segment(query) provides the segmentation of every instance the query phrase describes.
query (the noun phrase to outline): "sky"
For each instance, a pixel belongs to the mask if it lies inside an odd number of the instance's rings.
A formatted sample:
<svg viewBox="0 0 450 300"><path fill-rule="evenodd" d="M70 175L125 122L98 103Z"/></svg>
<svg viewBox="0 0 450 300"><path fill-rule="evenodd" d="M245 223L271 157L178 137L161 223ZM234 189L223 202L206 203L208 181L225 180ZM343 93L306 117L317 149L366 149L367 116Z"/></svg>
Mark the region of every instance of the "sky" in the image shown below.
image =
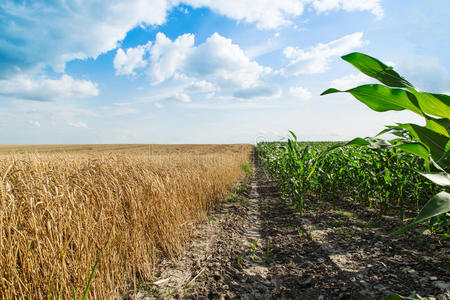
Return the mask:
<svg viewBox="0 0 450 300"><path fill-rule="evenodd" d="M376 57L391 66L421 90L450 94L450 18L450 1L446 0L212 0L130 0L91 1L79 0L17 1L3 0L0 4L0 144L154 143L252 143L285 138L290 130L294 131L300 140L346 140L356 137L372 136L394 122L422 122L409 112L374 112L347 94L319 95L330 87L346 89L375 81L360 73L339 57L352 52L360 52Z"/></svg>

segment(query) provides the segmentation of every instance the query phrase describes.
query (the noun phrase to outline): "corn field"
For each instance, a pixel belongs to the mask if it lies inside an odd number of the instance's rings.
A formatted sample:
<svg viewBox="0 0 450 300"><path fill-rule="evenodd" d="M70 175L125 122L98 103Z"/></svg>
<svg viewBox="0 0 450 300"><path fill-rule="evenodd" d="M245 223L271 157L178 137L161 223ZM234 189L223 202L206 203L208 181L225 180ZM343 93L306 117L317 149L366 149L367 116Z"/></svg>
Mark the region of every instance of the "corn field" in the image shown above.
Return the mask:
<svg viewBox="0 0 450 300"><path fill-rule="evenodd" d="M164 151L164 146L159 146L159 151L152 155L145 147L127 152L125 146L118 149L124 151L101 151L101 145L93 151L81 151L83 147L68 152L50 151L52 147L44 147L46 151L35 153L27 153L5 154L0 155L0 278L1 299L16 299L71 298L82 294L89 280L89 276L98 256L98 263L94 271L92 284L88 295L90 299L104 299L117 298L138 279L152 280L153 267L161 256L171 256L181 252L195 223L205 218L207 212L224 197L242 174L242 164L248 161L253 146L247 145L209 146L182 147L173 151Z"/></svg>
<svg viewBox="0 0 450 300"><path fill-rule="evenodd" d="M423 92L417 89L408 81L387 65L377 59L362 53L354 52L341 57L364 74L378 80L381 84L368 84L342 91L334 88L328 89L321 94L347 93L376 112L408 110L422 117L427 125L423 126L412 123L389 125L377 135L390 134L395 137L390 140L375 138L355 138L349 142L332 145L324 143L315 144L311 147L299 145L296 135L291 131L292 138L286 144L262 143L258 144L258 152L272 176L279 180L282 191L293 200L301 213L305 203L305 193L312 192L321 196L330 195L334 201L340 193L344 193L354 200L379 208L383 214L393 209L403 220L406 210L420 211L413 223L397 231L401 232L429 219L431 231L442 232L445 237L449 237L450 217L450 195L448 191L450 184L450 95Z"/></svg>
<svg viewBox="0 0 450 300"><path fill-rule="evenodd" d="M429 181L415 172L413 168L424 169L424 161L410 154L404 153L396 149L372 149L353 146L342 148L338 148L321 156L322 150L334 143L295 142L285 143L262 143L258 145L258 152L268 172L279 181L280 187L283 193L290 198L301 212L306 200L312 194L317 195L318 200L325 200L337 201L341 198L347 197L373 208L379 209L381 213L394 213L403 219L406 211L417 213L433 194L439 191L439 186Z"/></svg>

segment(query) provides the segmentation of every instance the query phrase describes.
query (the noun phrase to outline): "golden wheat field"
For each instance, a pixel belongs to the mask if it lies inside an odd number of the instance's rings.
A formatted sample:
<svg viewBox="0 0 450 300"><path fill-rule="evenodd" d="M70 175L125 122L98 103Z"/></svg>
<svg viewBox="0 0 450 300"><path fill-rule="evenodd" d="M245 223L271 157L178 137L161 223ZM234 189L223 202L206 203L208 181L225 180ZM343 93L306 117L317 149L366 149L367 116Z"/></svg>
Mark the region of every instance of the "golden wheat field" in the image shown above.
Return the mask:
<svg viewBox="0 0 450 300"><path fill-rule="evenodd" d="M89 293L89 299L103 299L118 298L136 278L151 280L154 267L160 257L180 254L196 222L205 218L207 212L226 195L242 174L242 164L249 161L252 145L76 145L60 146L56 145L28 146L5 145L0 147L0 271L1 277L0 290L2 299L24 298L40 299L49 297L66 299L74 295L81 297L86 286L93 266L98 259Z"/></svg>

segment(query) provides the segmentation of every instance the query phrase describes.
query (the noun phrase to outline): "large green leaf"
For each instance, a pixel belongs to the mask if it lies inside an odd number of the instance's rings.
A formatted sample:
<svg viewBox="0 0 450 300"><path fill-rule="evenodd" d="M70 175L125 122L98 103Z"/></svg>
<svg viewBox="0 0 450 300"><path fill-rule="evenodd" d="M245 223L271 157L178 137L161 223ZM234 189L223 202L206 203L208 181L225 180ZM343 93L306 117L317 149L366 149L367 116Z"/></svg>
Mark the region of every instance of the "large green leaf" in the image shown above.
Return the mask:
<svg viewBox="0 0 450 300"><path fill-rule="evenodd" d="M416 218L414 222L416 224L424 221L430 218L450 211L450 194L444 191L443 191L432 197L422 209L418 216Z"/></svg>
<svg viewBox="0 0 450 300"><path fill-rule="evenodd" d="M386 65L382 62L377 59L359 52L355 52L341 57L342 59L350 63L363 73L367 75L376 79L384 84L392 87L409 88L414 86L396 72L395 72L392 67Z"/></svg>
<svg viewBox="0 0 450 300"><path fill-rule="evenodd" d="M406 124L399 124L398 127L405 129L412 135L412 139L428 147L431 155L434 160L438 163L445 166L445 164L442 160L446 152L449 151L449 138L443 135L437 133L425 127L420 126L412 123L408 123Z"/></svg>
<svg viewBox="0 0 450 300"><path fill-rule="evenodd" d="M297 136L294 134L295 133L289 130L290 134L294 137L295 141L297 141Z"/></svg>
<svg viewBox="0 0 450 300"><path fill-rule="evenodd" d="M427 116L426 119L426 128L427 128L435 132L450 138L449 130L448 129L450 124L449 119L445 118L437 119Z"/></svg>
<svg viewBox="0 0 450 300"><path fill-rule="evenodd" d="M375 137L377 137L384 134L389 133L393 135L397 136L401 138L400 140L405 139L407 136L407 131L404 129L398 127L398 126L389 125L384 127L388 127L387 128L378 133ZM393 142L392 139L391 142Z"/></svg>
<svg viewBox="0 0 450 300"><path fill-rule="evenodd" d="M418 173L437 184L441 186L445 186L446 187L450 186L450 176L448 173L444 172L430 173L426 173L418 171L417 170Z"/></svg>
<svg viewBox="0 0 450 300"><path fill-rule="evenodd" d="M412 227L433 217L446 213L450 211L450 194L444 191L442 191L431 198L424 206L419 214L416 218L412 223L405 226L400 229L395 231L394 234L398 234L406 231Z"/></svg>
<svg viewBox="0 0 450 300"><path fill-rule="evenodd" d="M446 145L446 151L443 155L438 162L439 163L447 170L450 170L450 149L449 151L450 145L450 140Z"/></svg>
<svg viewBox="0 0 450 300"><path fill-rule="evenodd" d="M423 114L419 107L417 100L412 93L402 89L395 89L377 84L370 84L366 85L362 85L345 91L342 91L332 88L325 91L320 95L325 95L340 92L347 92L351 94L360 101L372 109L378 112L383 112L391 110L399 111L407 109L423 116Z"/></svg>
<svg viewBox="0 0 450 300"><path fill-rule="evenodd" d="M406 152L408 152L424 159L427 160L429 159L430 154L428 149L422 145L418 143L404 143L402 144L396 145L395 148L400 149Z"/></svg>
<svg viewBox="0 0 450 300"><path fill-rule="evenodd" d="M398 294L391 294L389 295L382 299L385 300L404 300L404 298Z"/></svg>
<svg viewBox="0 0 450 300"><path fill-rule="evenodd" d="M335 146L327 150L328 151L329 151L335 148L342 146L348 146L352 145L361 146L366 146L371 145L371 143L365 139L361 138L357 137L359 138L355 138L348 142L344 144Z"/></svg>
<svg viewBox="0 0 450 300"><path fill-rule="evenodd" d="M449 119L450 117L450 96L445 95L441 94L435 94L423 92L419 92L412 88L408 89L417 99L420 107L422 111L426 113L434 116L441 117Z"/></svg>

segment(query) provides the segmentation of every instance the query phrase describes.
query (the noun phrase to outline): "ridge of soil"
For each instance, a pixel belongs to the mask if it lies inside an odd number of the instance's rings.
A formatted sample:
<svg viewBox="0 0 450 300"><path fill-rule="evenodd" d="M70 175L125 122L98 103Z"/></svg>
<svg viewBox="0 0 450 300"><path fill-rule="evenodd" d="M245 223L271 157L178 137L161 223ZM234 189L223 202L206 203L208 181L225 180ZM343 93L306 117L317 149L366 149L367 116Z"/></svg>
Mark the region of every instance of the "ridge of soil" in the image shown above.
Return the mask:
<svg viewBox="0 0 450 300"><path fill-rule="evenodd" d="M447 273L448 253L448 240L440 241L435 236L419 234L415 232L394 236L388 234L400 223L397 219L380 215L374 211L348 200L336 201L335 205L326 201L318 203L316 207L311 207L301 216L281 197L276 182L270 180L255 155L253 163L254 173L242 183L243 189L236 198L221 204L209 217L209 221L198 225L194 237L182 257L172 260L166 259L159 263L156 282L139 282L136 294L131 291L125 297L141 299L361 299L382 299L393 292L406 296L416 293L434 299L450 299L450 279Z"/></svg>

